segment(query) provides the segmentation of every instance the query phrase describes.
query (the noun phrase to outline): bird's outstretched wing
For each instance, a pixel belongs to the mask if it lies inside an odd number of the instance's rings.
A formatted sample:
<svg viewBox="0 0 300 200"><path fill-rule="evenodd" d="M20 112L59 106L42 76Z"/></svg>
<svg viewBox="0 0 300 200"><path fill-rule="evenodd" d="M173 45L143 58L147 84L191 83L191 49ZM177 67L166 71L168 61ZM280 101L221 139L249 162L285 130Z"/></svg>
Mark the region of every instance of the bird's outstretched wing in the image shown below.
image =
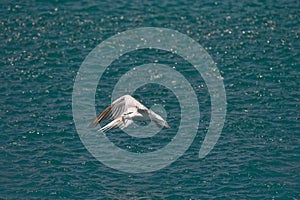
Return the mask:
<svg viewBox="0 0 300 200"><path fill-rule="evenodd" d="M89 126L91 127L95 126L99 123L104 119L116 119L120 116L127 110L132 107L136 107L139 109L148 110L147 108L130 95L124 95L117 99L100 114L97 117L93 122L91 122Z"/></svg>

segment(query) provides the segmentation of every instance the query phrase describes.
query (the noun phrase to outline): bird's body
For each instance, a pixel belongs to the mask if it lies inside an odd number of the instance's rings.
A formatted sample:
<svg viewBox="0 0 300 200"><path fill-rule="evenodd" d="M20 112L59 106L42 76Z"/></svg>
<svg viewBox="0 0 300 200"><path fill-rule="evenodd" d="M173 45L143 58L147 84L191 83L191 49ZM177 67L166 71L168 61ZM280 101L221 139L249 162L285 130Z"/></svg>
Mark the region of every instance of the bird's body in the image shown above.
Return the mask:
<svg viewBox="0 0 300 200"><path fill-rule="evenodd" d="M104 119L112 119L114 120L98 130L104 132L109 130L113 128L119 128L124 129L135 121L147 121L151 120L160 128L165 127L170 128L168 124L162 117L146 107L130 95L124 95L117 99L108 107L100 114L98 116L89 126L95 126L99 123Z"/></svg>

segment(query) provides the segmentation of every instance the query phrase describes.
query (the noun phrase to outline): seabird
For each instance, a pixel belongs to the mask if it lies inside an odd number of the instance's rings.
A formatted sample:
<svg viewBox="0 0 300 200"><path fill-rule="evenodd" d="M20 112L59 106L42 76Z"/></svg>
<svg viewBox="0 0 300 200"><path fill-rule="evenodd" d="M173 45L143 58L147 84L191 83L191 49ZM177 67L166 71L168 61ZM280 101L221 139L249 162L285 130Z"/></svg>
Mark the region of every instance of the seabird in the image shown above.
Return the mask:
<svg viewBox="0 0 300 200"><path fill-rule="evenodd" d="M160 128L166 127L167 128L171 128L168 124L162 117L146 107L130 95L124 95L117 99L100 114L98 116L92 123L88 126L93 127L100 123L104 119L114 119L109 123L103 127L98 130L104 132L114 128L118 128L123 129L127 127L135 121L147 121L151 120Z"/></svg>

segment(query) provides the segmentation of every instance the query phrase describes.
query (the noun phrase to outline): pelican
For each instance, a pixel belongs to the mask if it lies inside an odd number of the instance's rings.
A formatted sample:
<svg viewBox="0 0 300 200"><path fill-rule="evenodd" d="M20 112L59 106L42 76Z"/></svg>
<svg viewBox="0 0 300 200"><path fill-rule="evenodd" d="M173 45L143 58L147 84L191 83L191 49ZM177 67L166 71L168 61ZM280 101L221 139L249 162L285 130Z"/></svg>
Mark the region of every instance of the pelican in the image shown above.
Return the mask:
<svg viewBox="0 0 300 200"><path fill-rule="evenodd" d="M100 114L98 116L94 121L90 123L89 127L93 127L100 123L104 119L114 119L109 123L97 131L105 132L109 130L114 128L118 128L123 129L127 127L135 121L146 121L150 120L154 122L159 128L171 128L168 124L162 117L146 107L138 101L133 97L129 95L124 95L117 99Z"/></svg>

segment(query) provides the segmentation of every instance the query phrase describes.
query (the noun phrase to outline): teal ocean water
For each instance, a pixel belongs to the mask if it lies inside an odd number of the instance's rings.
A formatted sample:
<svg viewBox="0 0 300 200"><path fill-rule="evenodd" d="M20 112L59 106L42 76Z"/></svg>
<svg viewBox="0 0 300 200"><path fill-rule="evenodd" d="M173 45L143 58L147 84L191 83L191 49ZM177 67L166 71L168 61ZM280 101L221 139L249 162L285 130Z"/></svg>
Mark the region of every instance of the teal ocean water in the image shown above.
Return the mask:
<svg viewBox="0 0 300 200"><path fill-rule="evenodd" d="M211 199L300 199L300 56L300 2L295 0L279 1L185 1L150 1L143 3L139 1L90 1L73 2L66 1L5 1L1 3L0 11L0 129L0 199L7 199ZM189 80L198 97L201 114L197 136L187 151L177 160L163 169L149 173L131 174L111 169L97 160L84 146L76 130L72 113L72 94L74 81L81 64L91 50L106 39L120 32L141 27L159 27L173 29L185 34L201 44L217 64L223 78L227 99L227 114L225 124L220 138L211 152L204 159L198 159L198 153L208 128L210 117L210 98L204 81L191 65L178 56L162 51L151 49L140 50L126 55L115 61L98 86L96 109L98 113L110 103L110 94L120 75L136 65L154 62L172 65ZM171 91L161 86L149 84L138 89L134 95L149 107L155 103L167 102L166 109L171 129L162 137L154 137L153 140L129 138L118 130L107 135L109 139L121 148L140 153L157 150L168 144L174 136L180 120L171 114L180 112L179 102Z"/></svg>

